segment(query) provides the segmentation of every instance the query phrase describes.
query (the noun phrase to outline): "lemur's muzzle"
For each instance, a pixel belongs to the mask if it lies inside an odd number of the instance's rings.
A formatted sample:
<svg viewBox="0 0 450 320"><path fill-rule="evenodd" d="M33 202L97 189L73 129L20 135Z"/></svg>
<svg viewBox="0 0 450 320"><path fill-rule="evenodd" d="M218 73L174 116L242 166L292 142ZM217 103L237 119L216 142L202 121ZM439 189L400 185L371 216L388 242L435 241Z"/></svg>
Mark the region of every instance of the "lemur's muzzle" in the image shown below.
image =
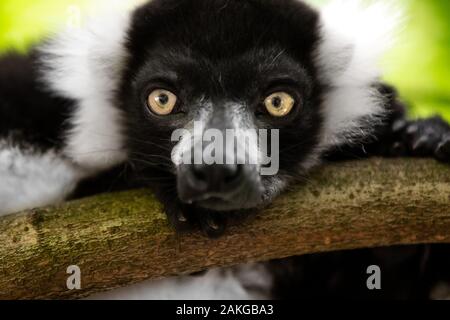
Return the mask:
<svg viewBox="0 0 450 320"><path fill-rule="evenodd" d="M246 178L243 165L231 164L203 164L197 165L184 165L179 172L180 177L179 180L180 184L179 186L180 196L184 201L189 202L201 201L210 198L216 198L226 200L232 200L234 193L240 189L245 183Z"/></svg>
<svg viewBox="0 0 450 320"><path fill-rule="evenodd" d="M178 153L182 154L183 161L177 165L177 186L179 198L185 202L209 209L224 211L255 207L261 200L262 194L261 178L259 172L257 138L253 131L248 132L240 128L252 127L253 123L246 122L246 115L241 105L233 105L217 104L220 108L212 113L207 121L204 121L200 128L194 126L189 136L184 138L181 144L185 147Z"/></svg>
<svg viewBox="0 0 450 320"><path fill-rule="evenodd" d="M241 209L252 207L261 199L260 181L257 172L253 166L244 164L205 164L197 165L193 164L191 165L181 165L178 170L178 188L179 198L183 201L190 204L195 204L201 207L222 211Z"/></svg>

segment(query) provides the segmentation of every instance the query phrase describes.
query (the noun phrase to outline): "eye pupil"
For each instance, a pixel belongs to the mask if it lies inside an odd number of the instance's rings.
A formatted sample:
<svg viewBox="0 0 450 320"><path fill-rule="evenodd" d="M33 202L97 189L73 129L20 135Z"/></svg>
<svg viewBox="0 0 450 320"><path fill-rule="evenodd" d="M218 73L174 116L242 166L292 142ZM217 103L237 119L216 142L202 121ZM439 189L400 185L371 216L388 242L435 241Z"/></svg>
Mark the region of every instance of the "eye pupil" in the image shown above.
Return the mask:
<svg viewBox="0 0 450 320"><path fill-rule="evenodd" d="M285 92L276 92L269 96L264 100L264 104L266 109L269 113L271 115L275 117L283 117L289 114L292 110L295 104L294 98L289 93Z"/></svg>
<svg viewBox="0 0 450 320"><path fill-rule="evenodd" d="M282 104L282 99L278 96L277 96L273 98L272 101L272 105L276 108L280 108Z"/></svg>
<svg viewBox="0 0 450 320"><path fill-rule="evenodd" d="M162 94L158 96L157 99L160 104L164 106L169 102L169 98L167 94Z"/></svg>
<svg viewBox="0 0 450 320"><path fill-rule="evenodd" d="M147 107L155 114L164 116L173 113L177 103L177 96L168 90L160 89L155 90L148 96Z"/></svg>

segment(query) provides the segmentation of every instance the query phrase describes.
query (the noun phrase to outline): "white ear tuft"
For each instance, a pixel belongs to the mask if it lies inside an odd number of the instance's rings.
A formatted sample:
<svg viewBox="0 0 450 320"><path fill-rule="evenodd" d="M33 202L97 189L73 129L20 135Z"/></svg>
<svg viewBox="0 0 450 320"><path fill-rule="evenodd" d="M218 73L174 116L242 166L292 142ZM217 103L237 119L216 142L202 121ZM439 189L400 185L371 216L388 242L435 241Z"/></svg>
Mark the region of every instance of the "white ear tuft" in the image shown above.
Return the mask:
<svg viewBox="0 0 450 320"><path fill-rule="evenodd" d="M117 90L127 54L124 46L130 19L130 12L111 11L104 15L88 21L85 26L63 31L40 48L43 57L42 62L42 78L56 94L75 100L77 104L69 123L71 127L64 151L65 155L84 168L97 171L109 168L123 161L125 157L122 140L121 112L114 103L114 94Z"/></svg>
<svg viewBox="0 0 450 320"><path fill-rule="evenodd" d="M339 144L359 141L370 133L374 124L382 119L385 112L383 104L383 99L373 86L379 81L381 74L379 63L382 56L391 46L395 39L395 32L401 18L401 11L385 1L378 1L370 5L363 5L359 0L336 0L321 10L321 41L316 52L316 61L319 72L319 78L326 87L323 109L325 124L322 145L325 149Z"/></svg>

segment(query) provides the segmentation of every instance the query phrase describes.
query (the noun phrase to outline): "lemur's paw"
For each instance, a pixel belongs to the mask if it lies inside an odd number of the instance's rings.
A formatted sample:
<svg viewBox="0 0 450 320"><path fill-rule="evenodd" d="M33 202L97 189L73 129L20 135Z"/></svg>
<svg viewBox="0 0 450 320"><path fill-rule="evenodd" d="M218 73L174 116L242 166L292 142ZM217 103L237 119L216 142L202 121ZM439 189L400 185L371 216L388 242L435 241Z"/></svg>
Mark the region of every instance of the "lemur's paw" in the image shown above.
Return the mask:
<svg viewBox="0 0 450 320"><path fill-rule="evenodd" d="M179 202L175 201L169 204L165 204L165 211L167 216L170 223L175 229L178 232L183 232L192 229L192 225L190 221L187 208Z"/></svg>
<svg viewBox="0 0 450 320"><path fill-rule="evenodd" d="M400 120L394 123L393 130L397 137L397 141L393 143L391 154L398 155L410 155L420 157L434 157L439 160L445 162L450 162L450 125L439 117L435 117L426 120L408 121Z"/></svg>
<svg viewBox="0 0 450 320"><path fill-rule="evenodd" d="M177 232L182 232L194 230L194 229L199 227L204 234L211 238L216 238L222 235L226 228L227 220L224 214L219 213L197 208L193 206L183 204L178 202L174 202L165 206L166 213L171 224Z"/></svg>
<svg viewBox="0 0 450 320"><path fill-rule="evenodd" d="M201 229L208 237L212 238L216 238L222 236L226 228L227 224L227 220L224 214L213 212L204 212L197 215L198 221L200 225Z"/></svg>

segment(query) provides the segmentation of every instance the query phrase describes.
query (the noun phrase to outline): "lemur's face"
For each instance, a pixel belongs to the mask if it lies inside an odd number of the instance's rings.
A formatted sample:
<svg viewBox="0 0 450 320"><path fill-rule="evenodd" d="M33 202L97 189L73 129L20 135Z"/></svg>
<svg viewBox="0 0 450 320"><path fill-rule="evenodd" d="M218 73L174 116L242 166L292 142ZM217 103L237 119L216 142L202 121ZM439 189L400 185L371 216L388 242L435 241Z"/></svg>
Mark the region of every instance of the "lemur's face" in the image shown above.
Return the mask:
<svg viewBox="0 0 450 320"><path fill-rule="evenodd" d="M168 171L168 177L159 177L169 183L173 183L180 199L184 202L215 210L231 210L255 207L273 198L291 177L300 173L302 164L317 144L321 119L316 103L318 89L310 54L316 39L315 31L316 13L300 4L293 6L291 1L278 1L276 6L264 5L260 2L218 1L155 1L139 10L134 17L128 45L133 57L129 62L127 73L121 92L121 98L129 120L128 131L131 158L137 167L145 169L142 174L154 183L155 169ZM227 131L236 133L237 139L250 129L267 129L270 150L271 130L279 129L279 144L271 156L279 158L279 169L268 175L261 175L262 166L258 144L250 140L244 153L245 161L239 162L238 145L242 142L236 141L235 147L223 148L223 163L196 162L193 157L200 152L205 152L209 144L205 142L197 146L207 129L212 129L226 137ZM289 11L302 10L302 21L291 21ZM185 129L180 142L171 141L176 129ZM200 125L202 136L200 140L194 128Z"/></svg>

